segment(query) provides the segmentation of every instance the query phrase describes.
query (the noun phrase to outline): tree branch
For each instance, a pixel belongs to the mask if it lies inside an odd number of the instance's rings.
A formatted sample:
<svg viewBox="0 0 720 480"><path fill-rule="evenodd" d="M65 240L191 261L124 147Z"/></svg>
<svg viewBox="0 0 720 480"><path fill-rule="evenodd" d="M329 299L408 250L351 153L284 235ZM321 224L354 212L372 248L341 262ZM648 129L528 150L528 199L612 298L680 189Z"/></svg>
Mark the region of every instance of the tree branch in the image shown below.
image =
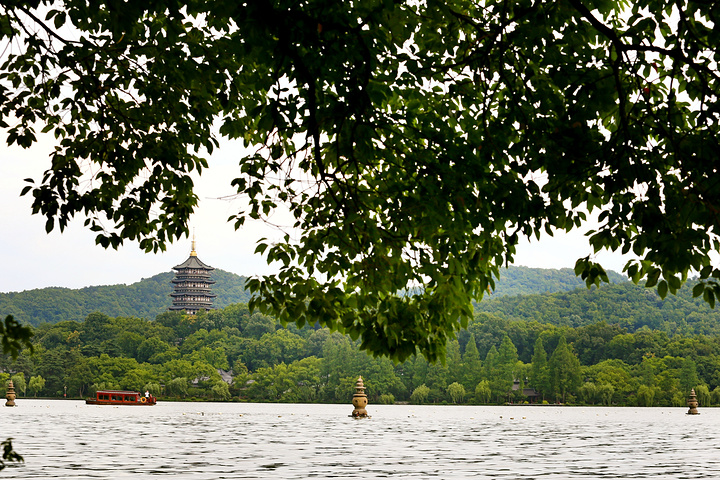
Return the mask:
<svg viewBox="0 0 720 480"><path fill-rule="evenodd" d="M81 42L67 40L59 36L56 32L51 29L42 21L31 12L24 7L18 6L17 8L25 14L32 19L38 24L52 37L58 40L67 45L72 44L76 44L80 46Z"/></svg>

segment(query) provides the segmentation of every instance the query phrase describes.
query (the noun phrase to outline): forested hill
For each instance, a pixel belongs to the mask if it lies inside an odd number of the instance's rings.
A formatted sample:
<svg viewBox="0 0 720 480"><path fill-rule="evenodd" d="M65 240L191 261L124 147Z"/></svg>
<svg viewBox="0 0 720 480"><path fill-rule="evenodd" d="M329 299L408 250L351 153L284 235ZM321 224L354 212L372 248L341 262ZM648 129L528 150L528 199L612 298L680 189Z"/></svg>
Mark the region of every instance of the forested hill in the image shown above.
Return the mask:
<svg viewBox="0 0 720 480"><path fill-rule="evenodd" d="M568 291L585 287L585 282L580 278L576 276L573 270L569 268L555 269L550 269L510 266L509 268L501 270L499 280L496 280L496 288L491 296L524 295L550 293ZM608 271L608 276L611 283L620 283L628 281L627 278L613 271Z"/></svg>
<svg viewBox="0 0 720 480"><path fill-rule="evenodd" d="M0 318L10 314L22 322L37 325L44 322L55 323L66 320L83 321L90 313L101 312L112 317L137 317L151 319L166 310L171 304L172 279L175 273L165 272L129 285L124 284L104 286L96 286L79 289L59 288L55 287L8 293L0 293ZM221 308L234 303L246 303L249 299L249 295L244 289L246 278L216 268L211 277L217 282L211 290L217 295L215 306Z"/></svg>
<svg viewBox="0 0 720 480"><path fill-rule="evenodd" d="M668 295L663 301L658 295L655 289L650 289L628 282L613 284L604 284L598 288L588 289L584 287L572 291L538 295L490 296L476 306L476 311L496 315L511 320L537 321L541 323L575 327L585 326L604 321L610 324L617 324L633 332L645 326L668 333L688 335L695 334L720 335L720 308L711 309L701 298L692 298L692 288L695 282L691 280L679 290L677 295Z"/></svg>
<svg viewBox="0 0 720 480"><path fill-rule="evenodd" d="M165 272L129 285L124 284L73 289L55 287L8 293L0 293L0 316L11 314L21 321L35 325L45 322L54 323L65 320L82 321L92 312L101 312L112 317L135 317L152 319L170 306L173 272ZM584 282L570 269L546 269L511 266L502 270L500 279L496 283L496 290L483 303L495 297L562 292L585 287ZM217 296L214 306L221 308L234 303L247 303L250 294L244 289L246 278L218 269L213 272L213 278L216 282L212 290ZM626 278L613 272L608 272L612 282L624 282Z"/></svg>

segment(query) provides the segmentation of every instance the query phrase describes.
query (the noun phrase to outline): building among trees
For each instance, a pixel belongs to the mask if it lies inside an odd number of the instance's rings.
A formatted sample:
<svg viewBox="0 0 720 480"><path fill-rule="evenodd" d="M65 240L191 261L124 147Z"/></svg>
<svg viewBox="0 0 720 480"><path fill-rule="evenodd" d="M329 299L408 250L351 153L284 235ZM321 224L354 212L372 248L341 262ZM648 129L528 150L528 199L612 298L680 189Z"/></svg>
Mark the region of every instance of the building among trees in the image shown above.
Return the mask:
<svg viewBox="0 0 720 480"><path fill-rule="evenodd" d="M192 245L192 249L189 258L181 264L172 268L177 272L172 282L174 286L172 295L173 303L169 309L172 311L183 311L189 314L194 314L201 310L208 310L212 309L213 300L217 295L211 294L210 286L216 282L211 279L211 272L215 269L205 264L198 258L195 247L195 241L193 238Z"/></svg>

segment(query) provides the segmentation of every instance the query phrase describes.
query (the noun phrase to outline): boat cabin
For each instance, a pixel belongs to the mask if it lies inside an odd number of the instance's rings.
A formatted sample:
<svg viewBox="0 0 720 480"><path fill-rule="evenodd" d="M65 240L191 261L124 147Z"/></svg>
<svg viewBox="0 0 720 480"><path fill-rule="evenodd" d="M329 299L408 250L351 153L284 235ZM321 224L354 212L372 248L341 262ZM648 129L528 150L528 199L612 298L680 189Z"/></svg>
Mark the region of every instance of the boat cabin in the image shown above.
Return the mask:
<svg viewBox="0 0 720 480"><path fill-rule="evenodd" d="M148 394L144 395L138 392L131 391L109 390L97 390L95 398L86 398L86 404L107 405L155 405L157 400L154 396Z"/></svg>

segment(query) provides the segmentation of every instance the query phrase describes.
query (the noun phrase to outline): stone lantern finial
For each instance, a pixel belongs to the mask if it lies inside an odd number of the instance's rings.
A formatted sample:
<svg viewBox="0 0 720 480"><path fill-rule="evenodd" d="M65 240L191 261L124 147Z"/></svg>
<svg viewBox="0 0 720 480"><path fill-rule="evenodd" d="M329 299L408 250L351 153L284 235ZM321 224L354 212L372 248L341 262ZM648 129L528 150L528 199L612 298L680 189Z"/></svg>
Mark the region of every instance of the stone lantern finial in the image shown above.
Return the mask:
<svg viewBox="0 0 720 480"><path fill-rule="evenodd" d="M12 380L10 380L8 384L6 396L7 401L6 402L5 406L11 407L16 406L15 402L16 396L14 389L14 385Z"/></svg>
<svg viewBox="0 0 720 480"><path fill-rule="evenodd" d="M690 396L687 402L689 409L687 413L689 415L698 415L699 413L697 409L699 405L694 388L692 390L691 388Z"/></svg>
<svg viewBox="0 0 720 480"><path fill-rule="evenodd" d="M354 418L370 418L365 408L368 403L367 396L364 392L366 388L364 384L361 376L359 376L355 387L356 391L352 399L352 403L354 407L351 416Z"/></svg>

